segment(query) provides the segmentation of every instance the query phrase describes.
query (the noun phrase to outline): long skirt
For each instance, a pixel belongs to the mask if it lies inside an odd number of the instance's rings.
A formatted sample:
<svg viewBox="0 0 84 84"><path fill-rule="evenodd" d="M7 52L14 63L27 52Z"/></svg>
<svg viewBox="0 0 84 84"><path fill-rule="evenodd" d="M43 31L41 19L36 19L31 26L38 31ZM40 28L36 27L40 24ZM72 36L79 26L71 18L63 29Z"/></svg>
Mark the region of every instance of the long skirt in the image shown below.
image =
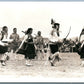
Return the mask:
<svg viewBox="0 0 84 84"><path fill-rule="evenodd" d="M25 59L34 59L36 55L35 50L34 44L28 44L25 52Z"/></svg>
<svg viewBox="0 0 84 84"><path fill-rule="evenodd" d="M83 46L79 52L80 58L83 59L84 57L84 44Z"/></svg>
<svg viewBox="0 0 84 84"><path fill-rule="evenodd" d="M7 57L8 56L4 53L8 52L8 46L4 46L0 45L0 62L1 60L5 61Z"/></svg>

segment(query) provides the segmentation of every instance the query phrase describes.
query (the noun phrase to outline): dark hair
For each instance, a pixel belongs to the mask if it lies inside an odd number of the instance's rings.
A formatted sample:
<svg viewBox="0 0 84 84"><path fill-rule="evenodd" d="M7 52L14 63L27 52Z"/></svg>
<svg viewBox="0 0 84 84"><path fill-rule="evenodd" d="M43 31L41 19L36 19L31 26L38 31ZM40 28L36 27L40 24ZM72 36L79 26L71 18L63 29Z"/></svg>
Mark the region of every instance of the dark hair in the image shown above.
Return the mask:
<svg viewBox="0 0 84 84"><path fill-rule="evenodd" d="M54 27L55 29L57 24L59 28L60 23L59 25L59 23L54 23Z"/></svg>
<svg viewBox="0 0 84 84"><path fill-rule="evenodd" d="M38 33L41 33L41 31L38 31Z"/></svg>
<svg viewBox="0 0 84 84"><path fill-rule="evenodd" d="M84 34L84 30L83 28L80 35Z"/></svg>
<svg viewBox="0 0 84 84"><path fill-rule="evenodd" d="M4 32L5 28L7 28L7 26L3 26L2 30L3 30Z"/></svg>
<svg viewBox="0 0 84 84"><path fill-rule="evenodd" d="M13 30L16 30L18 28L13 28Z"/></svg>
<svg viewBox="0 0 84 84"><path fill-rule="evenodd" d="M26 34L29 34L31 30L34 30L32 28L28 28L26 32Z"/></svg>
<svg viewBox="0 0 84 84"><path fill-rule="evenodd" d="M82 32L84 32L84 29L82 29Z"/></svg>

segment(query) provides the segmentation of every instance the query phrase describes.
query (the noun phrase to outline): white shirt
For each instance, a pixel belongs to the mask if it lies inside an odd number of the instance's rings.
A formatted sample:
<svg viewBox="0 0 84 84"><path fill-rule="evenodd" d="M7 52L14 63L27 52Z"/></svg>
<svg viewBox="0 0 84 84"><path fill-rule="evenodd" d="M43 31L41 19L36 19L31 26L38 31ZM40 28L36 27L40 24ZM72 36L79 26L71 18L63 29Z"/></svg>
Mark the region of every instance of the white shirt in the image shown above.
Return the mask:
<svg viewBox="0 0 84 84"><path fill-rule="evenodd" d="M57 42L59 39L59 37L58 37L56 29L53 29L51 32L49 40L53 42Z"/></svg>
<svg viewBox="0 0 84 84"><path fill-rule="evenodd" d="M80 40L80 42L84 41L84 35L81 35Z"/></svg>

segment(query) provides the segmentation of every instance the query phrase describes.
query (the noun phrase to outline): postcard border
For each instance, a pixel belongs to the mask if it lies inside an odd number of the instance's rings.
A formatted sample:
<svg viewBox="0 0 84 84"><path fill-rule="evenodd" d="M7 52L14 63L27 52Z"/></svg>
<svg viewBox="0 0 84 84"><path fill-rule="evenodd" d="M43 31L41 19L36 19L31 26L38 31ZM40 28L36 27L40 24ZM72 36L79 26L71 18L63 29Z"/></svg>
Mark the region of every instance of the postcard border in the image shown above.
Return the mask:
<svg viewBox="0 0 84 84"><path fill-rule="evenodd" d="M34 81L30 82L7 82L3 81L5 82L0 82L0 84L84 84L83 82L60 82L62 81L58 82L32 82ZM84 0L0 0L0 2L27 2L25 1L30 2L54 2L52 1L59 2L84 2Z"/></svg>

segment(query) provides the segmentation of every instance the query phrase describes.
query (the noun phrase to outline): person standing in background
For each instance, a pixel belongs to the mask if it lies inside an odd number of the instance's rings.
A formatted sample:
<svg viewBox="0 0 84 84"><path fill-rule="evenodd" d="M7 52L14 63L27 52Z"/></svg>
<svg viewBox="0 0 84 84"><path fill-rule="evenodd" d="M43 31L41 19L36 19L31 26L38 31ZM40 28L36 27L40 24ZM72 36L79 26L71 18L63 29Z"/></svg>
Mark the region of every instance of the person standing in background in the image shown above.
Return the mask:
<svg viewBox="0 0 84 84"><path fill-rule="evenodd" d="M43 50L42 52L44 43L43 38L41 35L41 31L38 31L36 38L36 44L35 42L36 46L36 49L37 59L40 60L38 59L42 60L43 58Z"/></svg>
<svg viewBox="0 0 84 84"><path fill-rule="evenodd" d="M15 52L19 46L20 44L20 39L18 34L17 33L17 28L13 28L13 32L10 36L10 40L11 38L13 40L10 46L11 48L12 50L13 48L13 53L15 53Z"/></svg>

